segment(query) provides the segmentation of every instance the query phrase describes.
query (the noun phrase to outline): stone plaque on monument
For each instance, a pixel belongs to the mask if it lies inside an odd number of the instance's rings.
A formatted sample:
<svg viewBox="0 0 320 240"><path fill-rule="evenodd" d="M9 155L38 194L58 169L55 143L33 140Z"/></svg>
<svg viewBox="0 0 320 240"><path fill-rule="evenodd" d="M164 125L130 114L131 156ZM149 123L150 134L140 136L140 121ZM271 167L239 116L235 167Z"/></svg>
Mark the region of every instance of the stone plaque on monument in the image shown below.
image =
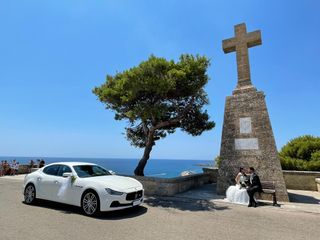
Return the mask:
<svg viewBox="0 0 320 240"><path fill-rule="evenodd" d="M223 49L225 53L236 52L236 57L238 76L238 80L237 85L232 95L226 98L223 128L220 153L221 165L219 168L219 174L217 186L217 190L218 194L225 194L226 189L231 185L235 184L234 179L240 167L254 167L260 177L261 181L274 181L275 183L277 197L281 201L288 201L288 196L278 155L265 100L265 94L261 91L257 91L251 82L248 52L248 48L262 44L260 31L256 31L247 33L245 24L235 25L235 37L223 41Z"/></svg>
<svg viewBox="0 0 320 240"><path fill-rule="evenodd" d="M258 143L258 139L256 138L243 138L239 139L235 139L235 150L258 150L259 148Z"/></svg>
<svg viewBox="0 0 320 240"><path fill-rule="evenodd" d="M249 117L245 117L247 118L240 118L240 133L250 133L252 132L251 123L251 118Z"/></svg>

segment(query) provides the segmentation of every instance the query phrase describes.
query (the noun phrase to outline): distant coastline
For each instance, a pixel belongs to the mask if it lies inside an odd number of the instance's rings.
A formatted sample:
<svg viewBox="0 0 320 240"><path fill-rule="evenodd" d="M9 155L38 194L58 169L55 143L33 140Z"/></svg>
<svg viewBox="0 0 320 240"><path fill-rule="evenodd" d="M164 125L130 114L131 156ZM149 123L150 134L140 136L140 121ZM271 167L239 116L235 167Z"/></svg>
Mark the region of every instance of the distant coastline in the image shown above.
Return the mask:
<svg viewBox="0 0 320 240"><path fill-rule="evenodd" d="M201 164L195 164L195 166L206 167L213 167L214 164L213 163L211 164L205 164L199 163Z"/></svg>
<svg viewBox="0 0 320 240"><path fill-rule="evenodd" d="M179 176L181 172L186 171L191 171L197 173L202 173L202 167L211 166L214 164L214 160L200 160L178 159L150 159L146 167L145 172L145 176L151 176L164 178L168 178L175 177ZM140 159L126 158L78 158L74 157L70 158L62 157L30 157L0 156L0 160L7 160L11 161L15 159L22 164L27 164L31 159L35 161L38 159L44 159L47 164L55 162L71 161L90 162L98 164L106 168L114 171L120 174L132 175L135 168L139 160Z"/></svg>

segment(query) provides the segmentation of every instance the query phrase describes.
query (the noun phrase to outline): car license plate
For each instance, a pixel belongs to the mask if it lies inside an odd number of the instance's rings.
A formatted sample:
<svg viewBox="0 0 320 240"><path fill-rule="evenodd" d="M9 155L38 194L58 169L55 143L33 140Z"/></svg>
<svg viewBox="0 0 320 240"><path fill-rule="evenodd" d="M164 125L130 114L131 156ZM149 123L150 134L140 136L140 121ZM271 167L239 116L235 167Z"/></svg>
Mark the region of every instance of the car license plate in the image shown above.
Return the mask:
<svg viewBox="0 0 320 240"><path fill-rule="evenodd" d="M133 206L136 206L140 204L140 200L136 201L133 201Z"/></svg>

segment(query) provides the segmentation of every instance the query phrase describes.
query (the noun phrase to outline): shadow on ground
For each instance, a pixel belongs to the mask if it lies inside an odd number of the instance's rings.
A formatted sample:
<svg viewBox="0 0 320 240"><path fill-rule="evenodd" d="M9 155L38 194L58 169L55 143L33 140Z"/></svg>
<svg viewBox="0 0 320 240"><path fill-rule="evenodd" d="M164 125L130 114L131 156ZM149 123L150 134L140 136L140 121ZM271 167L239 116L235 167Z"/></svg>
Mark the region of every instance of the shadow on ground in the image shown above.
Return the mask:
<svg viewBox="0 0 320 240"><path fill-rule="evenodd" d="M303 195L294 193L290 193L289 191L288 195L289 195L290 202L302 203L311 204L319 204L320 202L320 200L314 197L310 196Z"/></svg>
<svg viewBox="0 0 320 240"><path fill-rule="evenodd" d="M212 202L209 201L204 199L183 198L181 197L150 197L144 200L145 204L146 204L152 207L156 207L171 208L178 209L184 211L208 211L225 210L230 209L226 206L218 206Z"/></svg>
<svg viewBox="0 0 320 240"><path fill-rule="evenodd" d="M146 213L148 209L145 207L141 206L137 206L131 208L120 210L109 212L103 212L98 215L99 216L95 216L92 218L103 220L119 220L137 217ZM52 209L59 211L62 213L67 214L78 214L82 215L86 217L83 213L81 208L79 207L74 206L60 203L42 200L37 200L37 202L33 205L29 205L27 206L34 207L38 207Z"/></svg>

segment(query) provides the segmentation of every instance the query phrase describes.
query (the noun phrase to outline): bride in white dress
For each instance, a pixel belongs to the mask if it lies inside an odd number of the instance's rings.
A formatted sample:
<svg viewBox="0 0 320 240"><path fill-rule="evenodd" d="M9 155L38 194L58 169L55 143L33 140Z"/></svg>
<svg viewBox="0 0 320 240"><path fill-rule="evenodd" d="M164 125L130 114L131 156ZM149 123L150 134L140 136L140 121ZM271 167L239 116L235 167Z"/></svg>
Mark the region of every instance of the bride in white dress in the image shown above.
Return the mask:
<svg viewBox="0 0 320 240"><path fill-rule="evenodd" d="M249 197L247 193L245 185L246 177L245 173L243 168L240 168L239 172L235 178L236 184L235 186L231 186L227 189L226 193L226 197L229 202L240 204L248 205L249 201Z"/></svg>

